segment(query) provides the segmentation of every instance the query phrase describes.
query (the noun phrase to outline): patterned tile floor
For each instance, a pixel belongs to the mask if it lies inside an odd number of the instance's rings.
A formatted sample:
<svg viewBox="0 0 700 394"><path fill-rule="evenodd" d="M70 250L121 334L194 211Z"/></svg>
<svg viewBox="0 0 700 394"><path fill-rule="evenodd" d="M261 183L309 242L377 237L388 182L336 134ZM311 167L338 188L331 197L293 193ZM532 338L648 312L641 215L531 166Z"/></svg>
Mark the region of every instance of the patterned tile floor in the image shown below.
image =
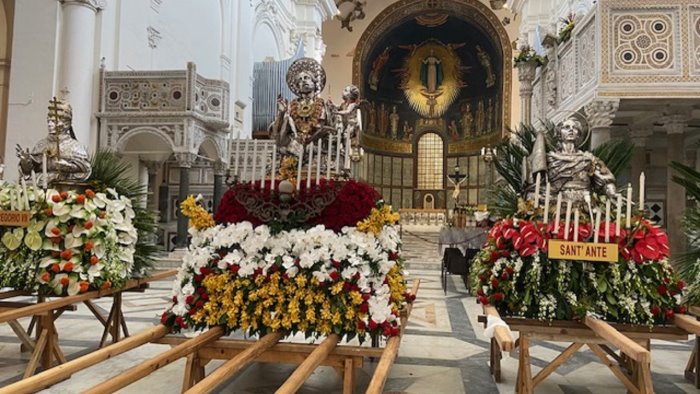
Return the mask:
<svg viewBox="0 0 700 394"><path fill-rule="evenodd" d="M517 354L506 355L502 363L503 383L496 384L488 373L488 341L476 320L480 310L473 297L468 296L460 277L449 277L446 295L440 285L440 259L437 248L437 233L422 232L404 233L404 251L410 278L421 278L421 287L400 351L385 388L389 393L422 393L441 394L513 392L517 368ZM590 351L581 351L538 386L538 393L624 393L623 387ZM655 390L660 393L679 393L696 391L681 375L691 348L691 341L678 343L653 341L652 367ZM72 378L43 391L47 393L72 393L81 391L118 374L122 371L165 350L167 346L149 344L77 373ZM73 359L97 348L102 328L82 303L75 312L67 312L57 321L60 343L68 359ZM156 324L158 315L169 302L170 281L155 282L146 293L125 293L124 310L130 332L134 333ZM222 393L272 393L295 367L290 365L253 364L218 390ZM30 354L19 352L19 343L8 325L0 326L0 387L20 379ZM180 360L119 391L123 393L179 392L184 368L184 360ZM299 393L341 393L341 378L330 368L318 368ZM539 342L531 348L534 374L568 345L562 343ZM356 392L363 392L377 363L369 361L357 374ZM102 308L108 309L112 303L110 298L95 301ZM213 361L207 368L208 372L222 363ZM25 328L29 321L22 319Z"/></svg>

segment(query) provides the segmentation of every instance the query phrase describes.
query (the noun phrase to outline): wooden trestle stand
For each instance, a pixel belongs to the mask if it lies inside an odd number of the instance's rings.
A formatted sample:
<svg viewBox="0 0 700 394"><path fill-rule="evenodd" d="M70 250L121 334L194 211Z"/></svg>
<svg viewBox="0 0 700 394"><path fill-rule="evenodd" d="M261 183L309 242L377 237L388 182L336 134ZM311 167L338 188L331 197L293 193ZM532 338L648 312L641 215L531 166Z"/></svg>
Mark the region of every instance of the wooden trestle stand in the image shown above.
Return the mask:
<svg viewBox="0 0 700 394"><path fill-rule="evenodd" d="M112 393L183 357L187 357L182 393L210 393L236 373L254 361L276 363L290 363L300 365L275 393L295 393L319 365L334 367L343 378L343 393L352 393L354 385L354 368L361 368L365 357L378 357L379 361L366 392L374 394L382 393L391 367L397 356L400 342L412 308L410 303L401 314L401 329L399 335L388 339L384 348L338 345L341 337L334 334L327 336L319 345L286 343L277 343L285 336L281 333L270 333L255 341L220 338L224 335L223 327L213 327L196 337L167 336L169 329L162 324L96 351L0 389L0 394L34 393L68 378L76 372L150 342L173 345L170 349L125 371L119 375L88 390L83 393ZM208 362L215 359L228 360L206 378L204 368ZM414 280L411 292L416 295L421 281Z"/></svg>

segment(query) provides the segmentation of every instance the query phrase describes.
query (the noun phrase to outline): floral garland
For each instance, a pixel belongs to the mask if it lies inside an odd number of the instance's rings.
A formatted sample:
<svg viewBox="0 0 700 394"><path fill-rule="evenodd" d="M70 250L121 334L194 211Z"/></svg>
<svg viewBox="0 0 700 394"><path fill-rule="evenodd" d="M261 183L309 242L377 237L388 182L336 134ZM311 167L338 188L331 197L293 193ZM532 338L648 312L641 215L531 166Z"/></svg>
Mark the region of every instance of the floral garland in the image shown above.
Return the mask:
<svg viewBox="0 0 700 394"><path fill-rule="evenodd" d="M31 218L28 227L2 228L2 241L0 245L0 285L48 294L73 295L93 289L116 287L122 286L130 274L137 235L137 231L131 222L135 215L129 199L118 195L114 190L108 189L108 193L96 193L89 189L83 193L36 189L28 186L26 193ZM12 208L10 201L18 188L5 184L0 190L0 209L7 210Z"/></svg>
<svg viewBox="0 0 700 394"><path fill-rule="evenodd" d="M611 264L547 259L547 246L550 238L573 240L573 226L566 236L561 226L558 234L554 234L553 225L527 219L508 218L500 221L490 231L486 243L474 262L471 281L481 304L494 304L501 314L548 320L558 319L569 320L593 313L615 322L650 325L667 322L675 313L686 313L686 306L681 304L681 294L685 286L668 262L668 240L666 234L644 218L636 218L637 226L629 231L622 229L618 235L613 226L608 228L612 241L619 245L620 254L618 262ZM586 239L592 235L591 224L583 224L578 227L579 239ZM605 226L601 225L598 242L604 240Z"/></svg>

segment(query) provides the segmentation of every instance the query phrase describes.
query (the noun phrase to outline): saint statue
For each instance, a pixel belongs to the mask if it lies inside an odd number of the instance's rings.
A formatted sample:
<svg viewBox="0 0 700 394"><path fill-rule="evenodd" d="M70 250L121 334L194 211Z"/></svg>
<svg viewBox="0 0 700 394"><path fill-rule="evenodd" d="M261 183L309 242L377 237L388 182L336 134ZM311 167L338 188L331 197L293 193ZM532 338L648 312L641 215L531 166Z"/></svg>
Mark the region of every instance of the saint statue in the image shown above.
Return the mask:
<svg viewBox="0 0 700 394"><path fill-rule="evenodd" d="M389 116L390 130L392 140L396 140L398 136L399 120L399 116L397 112L397 107L395 104L392 108L392 112Z"/></svg>
<svg viewBox="0 0 700 394"><path fill-rule="evenodd" d="M429 56L423 59L421 67L421 80L425 88L427 93L432 94L438 92L438 89L443 79L443 75L441 63L441 60L434 55L434 50L430 48Z"/></svg>
<svg viewBox="0 0 700 394"><path fill-rule="evenodd" d="M277 117L270 127L271 135L277 142L281 154L299 156L304 146L326 134L329 130L333 130L332 122L329 118L326 103L320 96L320 92L325 87L326 75L321 65L315 60L310 58L300 58L292 63L287 73L286 80L290 90L298 97L288 102L279 95L278 100Z"/></svg>
<svg viewBox="0 0 700 394"><path fill-rule="evenodd" d="M368 78L369 84L370 89L377 91L380 79L381 72L384 66L387 62L389 58L389 47L386 47L381 54L376 57L372 63L372 67L369 74Z"/></svg>
<svg viewBox="0 0 700 394"><path fill-rule="evenodd" d="M474 120L471 108L471 104L467 102L461 106L461 123L464 137L472 136L473 132L473 124Z"/></svg>
<svg viewBox="0 0 700 394"><path fill-rule="evenodd" d="M492 87L496 81L496 77L493 71L491 60L487 52L482 49L481 46L477 45L476 44L477 56L480 63L484 69L486 75L485 82L487 88Z"/></svg>
<svg viewBox="0 0 700 394"><path fill-rule="evenodd" d="M32 171L38 175L40 183L54 184L58 182L82 182L88 179L92 170L86 149L76 140L72 126L72 107L66 102L54 97L49 103L47 120L48 130L48 136L40 140L31 150L24 149L18 144L16 149L19 160L20 176L27 180L31 179ZM44 161L46 165L46 173L44 173Z"/></svg>

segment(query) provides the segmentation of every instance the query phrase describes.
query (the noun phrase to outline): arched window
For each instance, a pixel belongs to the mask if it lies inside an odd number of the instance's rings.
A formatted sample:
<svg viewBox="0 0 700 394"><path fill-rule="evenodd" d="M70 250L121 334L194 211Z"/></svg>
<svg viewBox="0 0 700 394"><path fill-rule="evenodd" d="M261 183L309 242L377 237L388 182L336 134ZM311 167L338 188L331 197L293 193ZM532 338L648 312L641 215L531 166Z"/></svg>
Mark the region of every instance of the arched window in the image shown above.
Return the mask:
<svg viewBox="0 0 700 394"><path fill-rule="evenodd" d="M441 136L435 133L426 133L419 138L417 149L417 188L423 190L437 190L444 189L444 182L443 165L444 157L443 140Z"/></svg>

